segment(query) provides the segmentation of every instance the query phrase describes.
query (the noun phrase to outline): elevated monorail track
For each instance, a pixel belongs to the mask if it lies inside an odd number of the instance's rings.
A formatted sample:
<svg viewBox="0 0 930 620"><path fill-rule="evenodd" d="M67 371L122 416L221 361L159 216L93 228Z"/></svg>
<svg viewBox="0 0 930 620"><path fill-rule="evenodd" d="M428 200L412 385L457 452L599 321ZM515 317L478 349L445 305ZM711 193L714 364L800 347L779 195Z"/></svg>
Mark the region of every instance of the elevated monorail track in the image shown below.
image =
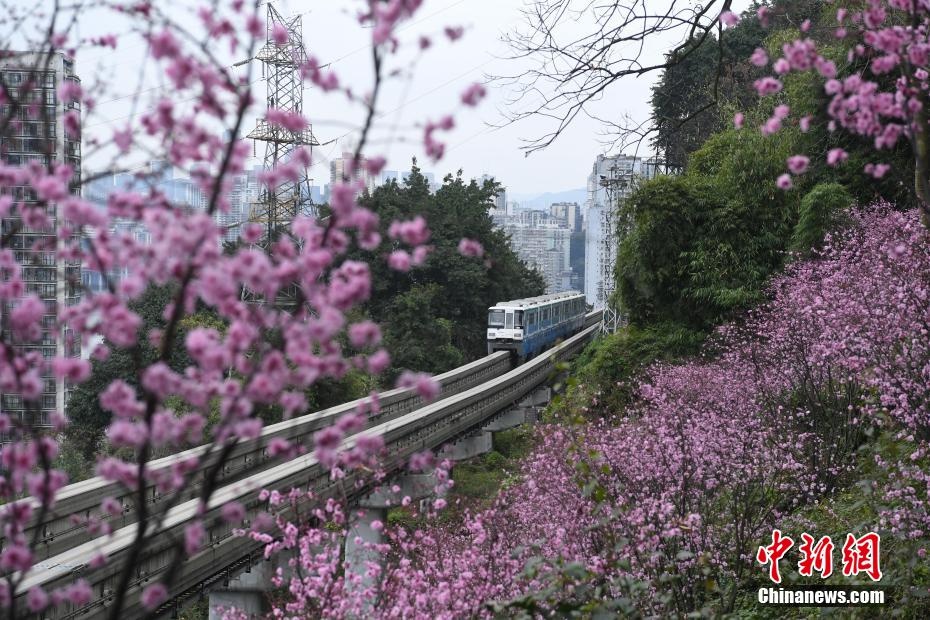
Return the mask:
<svg viewBox="0 0 930 620"><path fill-rule="evenodd" d="M355 474L351 472L343 480L334 482L312 452L312 434L357 407L361 401L356 401L266 427L259 438L237 444L222 471L219 486L202 512L198 497L205 474L215 462L208 446L202 446L152 462L152 468L170 467L180 459L208 455L190 476L181 500L164 510L167 504L154 488L146 490L151 512L160 515L160 528L151 520L140 526L149 528L149 537L140 560L127 567L129 553L139 528L131 492L97 477L65 488L60 494L55 517L42 527L41 560L25 577L18 590L19 609L25 609L25 593L34 585L50 590L83 578L90 582L94 596L86 606L63 605L42 615L49 620L105 617L113 603L113 591L125 571L132 571L123 617L132 618L144 615L139 598L144 587L163 578L172 566L177 540L183 540L185 526L201 517L208 535L203 550L187 558L169 576L172 600L202 589L259 558L262 545L250 539L232 536L233 527L248 527L259 514L270 510L267 500L259 499L262 489L287 491L295 487L312 490L317 499L361 492L354 488ZM550 380L558 363L574 357L599 331L600 311L587 314L582 331L520 367L503 351L438 376L442 389L439 400L425 405L410 390L392 390L380 394L381 409L365 430L344 440L343 447L350 448L362 434L381 435L385 444L384 465L388 472L401 471L412 454L426 450L436 450L480 427ZM123 505L123 514L111 519L112 535L92 540L85 526L75 525L76 520L100 517L100 502L106 497L116 497ZM283 462L268 455L268 443L280 437L307 449L304 454ZM242 523L229 524L220 516L223 505L236 501L245 506L246 515ZM91 559L102 553L109 559L104 566L90 568Z"/></svg>

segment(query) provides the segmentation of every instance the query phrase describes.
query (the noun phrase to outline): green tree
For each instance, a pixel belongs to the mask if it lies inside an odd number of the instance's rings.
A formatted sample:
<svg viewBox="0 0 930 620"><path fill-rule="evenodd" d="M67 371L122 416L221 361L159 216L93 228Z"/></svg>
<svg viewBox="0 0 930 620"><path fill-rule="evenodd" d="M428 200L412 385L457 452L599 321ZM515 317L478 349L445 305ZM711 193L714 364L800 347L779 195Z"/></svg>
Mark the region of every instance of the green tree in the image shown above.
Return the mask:
<svg viewBox="0 0 930 620"><path fill-rule="evenodd" d="M685 296L690 283L685 255L695 242L695 231L700 228L707 214L714 207L706 202L712 198L712 192L700 186L691 178L666 176L657 178L642 185L623 205L632 225L620 241L616 266L616 279L620 305L633 323L644 324L656 321L690 321L697 309L692 306Z"/></svg>
<svg viewBox="0 0 930 620"><path fill-rule="evenodd" d="M433 235L429 243L432 248L424 264L405 273L392 270L383 262L373 263L373 291L367 310L373 320L378 322L398 349L394 366L441 373L464 360L473 360L486 354L486 328L487 308L498 302L543 294L545 286L541 275L521 261L513 251L506 236L493 225L487 210L502 187L492 180L479 184L473 180L466 182L460 173L446 176L442 186L432 194L426 179L415 164L404 183L391 182L380 187L361 202L379 215L383 230L383 250L386 255L398 246L387 235L388 225L395 220L409 220L419 215L425 218ZM458 242L465 237L479 241L485 249L485 261L462 256L458 251ZM453 354L449 346L459 351L461 356Z"/></svg>
<svg viewBox="0 0 930 620"><path fill-rule="evenodd" d="M838 183L823 183L816 186L804 196L801 202L799 217L793 231L790 246L791 250L802 255L808 255L812 249L819 248L827 232L836 228L841 224L843 215L854 202L853 198L844 186Z"/></svg>
<svg viewBox="0 0 930 620"><path fill-rule="evenodd" d="M686 176L704 182L704 189L712 194L711 209L706 215L685 258L690 281L686 297L701 310L702 320L711 324L724 320L762 299L764 287L769 276L781 267L798 211L799 193L806 183L804 176L795 179L796 189L785 191L776 187L775 179L784 172L787 158L796 151L804 138L798 131L786 130L768 138L754 130L729 130L713 136L693 157Z"/></svg>
<svg viewBox="0 0 930 620"><path fill-rule="evenodd" d="M641 325L670 322L705 328L733 315L761 298L767 278L781 266L798 214L799 190L780 191L774 183L801 137L798 132L785 131L769 139L753 131L730 130L713 135L693 156L685 174L677 177L661 177L644 184L628 198L623 208L631 227L621 235L616 266L618 301L633 322ZM800 188L806 181L797 179Z"/></svg>
<svg viewBox="0 0 930 620"><path fill-rule="evenodd" d="M423 285L418 284L395 297L388 310L390 318L385 325L385 344L391 353L394 367L418 370L437 368L452 368L463 364L464 353L453 345L454 324L450 320L436 315L443 289L440 285L433 283Z"/></svg>

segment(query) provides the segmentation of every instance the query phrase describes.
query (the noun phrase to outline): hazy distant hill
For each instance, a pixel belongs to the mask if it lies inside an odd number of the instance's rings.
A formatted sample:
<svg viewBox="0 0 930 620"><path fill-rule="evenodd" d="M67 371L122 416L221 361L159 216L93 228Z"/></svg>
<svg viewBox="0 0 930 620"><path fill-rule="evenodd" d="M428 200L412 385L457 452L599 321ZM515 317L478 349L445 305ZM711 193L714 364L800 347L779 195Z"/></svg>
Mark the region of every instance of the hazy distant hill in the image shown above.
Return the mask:
<svg viewBox="0 0 930 620"><path fill-rule="evenodd" d="M558 192L547 192L543 194L535 196L527 194L518 194L508 195L508 200L512 200L518 202L525 208L543 209L547 208L550 204L558 202L576 202L583 207L588 192L583 188L575 189Z"/></svg>

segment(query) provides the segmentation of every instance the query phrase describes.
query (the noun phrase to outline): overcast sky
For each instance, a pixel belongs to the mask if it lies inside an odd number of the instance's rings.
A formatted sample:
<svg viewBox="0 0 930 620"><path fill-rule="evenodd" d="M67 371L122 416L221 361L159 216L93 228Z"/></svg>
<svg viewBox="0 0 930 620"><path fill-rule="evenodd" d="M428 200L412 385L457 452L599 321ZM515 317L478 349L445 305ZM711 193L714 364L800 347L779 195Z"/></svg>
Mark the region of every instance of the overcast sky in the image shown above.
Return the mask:
<svg viewBox="0 0 930 620"><path fill-rule="evenodd" d="M549 148L526 157L520 149L524 138L537 137L551 127L548 120L537 118L495 129L504 119L500 111L515 94L504 87L491 87L489 96L478 109L461 109L457 98L468 85L492 75L512 74L521 68L517 61L506 60L509 50L500 38L523 24L520 10L526 0L426 0L413 22L405 26L399 35L411 50L421 34L431 36L437 43L415 64L411 76L389 80L379 109L383 110L372 151L388 155L388 169L407 169L413 155L421 155L422 122L456 109L456 129L447 138L447 156L437 164L419 159L422 167L440 176L461 168L468 178L488 174L500 180L511 194L533 195L583 187L595 156L605 150L604 128L591 118L581 117ZM370 84L370 33L360 28L354 16L360 2L343 0L276 0L275 5L285 15L302 14L305 45L310 53L331 64L344 81L366 90ZM336 142L314 150L317 163L311 173L318 185L329 181L328 160L351 146L363 109L346 105L344 97L324 95L312 87L304 91L304 109L320 142ZM91 50L78 57L78 70L83 80L110 79L120 93L131 93L139 82L141 56L146 46L126 36L117 54ZM628 80L609 91L598 105L598 112L616 118L626 114L641 120L649 115L648 98L654 77ZM86 124L86 134L106 139L133 113L128 100L105 96L94 117ZM81 36L126 30L117 19L88 13L80 22ZM463 25L467 35L456 43L449 43L441 34L446 25ZM657 58L678 40L669 38L656 42L646 53ZM154 70L150 68L140 81L151 88ZM392 67L406 68L411 55L403 55ZM254 83L259 97L264 97L265 83L259 79ZM533 103L528 100L514 104L517 111L525 110Z"/></svg>

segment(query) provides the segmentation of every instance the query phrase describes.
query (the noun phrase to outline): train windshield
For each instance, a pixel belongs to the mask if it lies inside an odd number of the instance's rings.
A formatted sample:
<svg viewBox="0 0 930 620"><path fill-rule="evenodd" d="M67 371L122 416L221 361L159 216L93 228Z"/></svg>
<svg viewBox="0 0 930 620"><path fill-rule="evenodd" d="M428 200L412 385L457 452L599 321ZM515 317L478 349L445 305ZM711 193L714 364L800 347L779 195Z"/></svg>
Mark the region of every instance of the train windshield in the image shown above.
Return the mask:
<svg viewBox="0 0 930 620"><path fill-rule="evenodd" d="M488 318L488 326L500 328L504 327L505 315L505 311L501 310L490 310Z"/></svg>
<svg viewBox="0 0 930 620"><path fill-rule="evenodd" d="M518 329L522 328L524 325L523 321L524 311L517 311L513 314L515 314L515 323L514 327Z"/></svg>

